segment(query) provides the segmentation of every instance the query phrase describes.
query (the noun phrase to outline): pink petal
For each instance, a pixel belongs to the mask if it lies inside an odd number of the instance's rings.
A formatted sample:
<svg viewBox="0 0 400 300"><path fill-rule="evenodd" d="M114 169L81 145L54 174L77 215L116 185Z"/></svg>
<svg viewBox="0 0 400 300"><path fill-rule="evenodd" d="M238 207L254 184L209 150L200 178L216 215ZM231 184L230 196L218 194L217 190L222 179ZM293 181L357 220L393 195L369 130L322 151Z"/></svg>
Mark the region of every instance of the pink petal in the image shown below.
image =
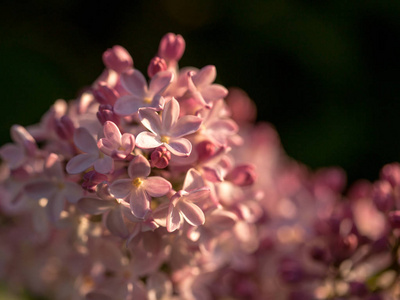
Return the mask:
<svg viewBox="0 0 400 300"><path fill-rule="evenodd" d="M213 182L222 182L223 180L223 178L219 169L203 166L203 174L206 180Z"/></svg>
<svg viewBox="0 0 400 300"><path fill-rule="evenodd" d="M201 202L206 199L210 197L210 188L208 187L204 187L190 192L188 195L184 196L185 201L189 202L193 202L197 203Z"/></svg>
<svg viewBox="0 0 400 300"><path fill-rule="evenodd" d="M139 108L143 107L143 98L139 98L135 95L125 95L117 99L117 100L114 106L114 111L117 115L124 116L129 116L134 114L138 112Z"/></svg>
<svg viewBox="0 0 400 300"><path fill-rule="evenodd" d="M184 218L190 225L195 226L203 225L205 221L205 217L203 211L196 205L190 202L186 201L182 200L184 201L179 201L177 205L179 210L180 210Z"/></svg>
<svg viewBox="0 0 400 300"><path fill-rule="evenodd" d="M102 214L109 210L116 205L116 201L110 201L104 200L97 198L87 197L85 197L80 199L77 203L77 207L85 213L93 215L97 215Z"/></svg>
<svg viewBox="0 0 400 300"><path fill-rule="evenodd" d="M225 230L232 229L235 224L237 220L237 216L233 213L223 210L216 210L211 213L211 214L207 216L207 226L209 226L214 229L221 230Z"/></svg>
<svg viewBox="0 0 400 300"><path fill-rule="evenodd" d="M50 221L55 222L59 220L61 212L62 212L65 206L65 197L63 193L56 193L53 198L48 199L48 203L47 204L46 209L49 215Z"/></svg>
<svg viewBox="0 0 400 300"><path fill-rule="evenodd" d="M106 121L104 124L103 129L104 135L105 137L111 144L116 146L117 148L120 144L121 146L121 135L120 131L118 127L114 122L110 121Z"/></svg>
<svg viewBox="0 0 400 300"><path fill-rule="evenodd" d="M172 137L180 137L196 132L200 127L202 123L202 119L198 117L191 115L188 115L181 117L173 128L169 132Z"/></svg>
<svg viewBox="0 0 400 300"><path fill-rule="evenodd" d="M147 106L153 108L157 111L159 111L163 109L164 108L165 100L161 95L156 95L152 98L152 102Z"/></svg>
<svg viewBox="0 0 400 300"><path fill-rule="evenodd" d="M189 192L190 191L198 189L204 187L205 185L202 175L196 170L192 168L187 172L182 189Z"/></svg>
<svg viewBox="0 0 400 300"><path fill-rule="evenodd" d="M131 179L140 178L144 178L148 176L150 174L151 170L150 164L148 160L142 155L138 155L131 161L128 167L128 173Z"/></svg>
<svg viewBox="0 0 400 300"><path fill-rule="evenodd" d="M82 151L88 153L98 153L98 150L97 143L93 137L86 128L82 127L81 127L77 129L76 128L74 135L74 142L77 147Z"/></svg>
<svg viewBox="0 0 400 300"><path fill-rule="evenodd" d="M196 86L196 87L200 88L209 85L214 82L214 81L216 77L216 70L215 66L211 65L209 65L204 67L196 73L193 77L193 81Z"/></svg>
<svg viewBox="0 0 400 300"><path fill-rule="evenodd" d="M189 156L191 152L192 148L192 146L189 140L182 138L177 138L179 139L175 139L171 140L169 144L164 143L165 147L173 154L179 156Z"/></svg>
<svg viewBox="0 0 400 300"><path fill-rule="evenodd" d="M149 92L154 95L157 94L162 94L172 81L173 77L173 73L169 71L161 71L163 72L158 72L152 79L150 82L149 88Z"/></svg>
<svg viewBox="0 0 400 300"><path fill-rule="evenodd" d="M145 78L139 70L135 69L121 74L121 83L124 88L132 94L133 94L138 97L144 97L145 93L147 89L147 82Z"/></svg>
<svg viewBox="0 0 400 300"><path fill-rule="evenodd" d="M121 211L118 205L115 208L110 210L106 217L106 226L109 231L114 235L124 238L128 237L129 233L127 228L123 220L122 216Z"/></svg>
<svg viewBox="0 0 400 300"><path fill-rule="evenodd" d="M46 179L38 179L38 180L28 184L25 187L25 191L28 196L29 197L33 199L38 200L42 198L48 198L50 197L58 191L52 182Z"/></svg>
<svg viewBox="0 0 400 300"><path fill-rule="evenodd" d="M65 187L64 189L64 193L66 198L69 203L77 203L77 202L82 196L83 191L81 186L74 182L64 182Z"/></svg>
<svg viewBox="0 0 400 300"><path fill-rule="evenodd" d="M131 210L134 216L140 219L144 219L146 215L150 210L150 205L151 197L146 193L144 189L140 188L136 189L133 189L131 194L130 197L130 204Z"/></svg>
<svg viewBox="0 0 400 300"><path fill-rule="evenodd" d="M47 176L52 177L59 179L63 179L64 177L64 173L62 167L61 162L58 155L54 153L50 153L45 162L45 172Z"/></svg>
<svg viewBox="0 0 400 300"><path fill-rule="evenodd" d="M201 93L205 101L208 103L221 99L225 98L228 94L228 90L224 87L222 85L216 84L212 84L212 85L205 87L201 90Z"/></svg>
<svg viewBox="0 0 400 300"><path fill-rule="evenodd" d="M172 187L170 182L163 178L158 176L151 176L153 177L148 177L143 183L144 188L149 195L153 197L160 197L165 195L170 191Z"/></svg>
<svg viewBox="0 0 400 300"><path fill-rule="evenodd" d="M153 133L156 134L160 134L161 132L162 125L160 120L160 116L158 114L154 109L148 108L143 108L139 110L139 114L141 121L142 124L149 130Z"/></svg>
<svg viewBox="0 0 400 300"><path fill-rule="evenodd" d="M170 131L175 125L178 119L180 112L180 107L178 101L174 98L172 98L165 106L163 111L162 114L162 126L164 130L164 131L169 133Z"/></svg>
<svg viewBox="0 0 400 300"><path fill-rule="evenodd" d="M66 167L66 171L70 174L78 174L84 171L93 165L96 160L98 159L98 155L89 154L85 153L86 154L80 154L74 157L67 163Z"/></svg>
<svg viewBox="0 0 400 300"><path fill-rule="evenodd" d="M136 138L136 146L143 149L151 149L156 148L159 146L163 144L160 140L160 137L156 136L157 135L151 132L142 132L138 134Z"/></svg>
<svg viewBox="0 0 400 300"><path fill-rule="evenodd" d="M124 133L122 136L121 140L121 144L124 149L126 149L123 151L127 154L131 153L133 150L135 146L135 138L132 134L128 133Z"/></svg>
<svg viewBox="0 0 400 300"><path fill-rule="evenodd" d="M169 203L162 203L153 211L152 216L154 220L157 224L161 226L166 227L166 221L169 209Z"/></svg>
<svg viewBox="0 0 400 300"><path fill-rule="evenodd" d="M168 232L172 232L179 228L183 218L182 217L178 209L173 206L175 205L170 204L166 221L166 225L167 229Z"/></svg>
<svg viewBox="0 0 400 300"><path fill-rule="evenodd" d="M5 145L0 149L0 155L3 160L6 161L11 169L15 169L21 166L24 162L25 156L25 152L23 148L19 146L10 143Z"/></svg>
<svg viewBox="0 0 400 300"><path fill-rule="evenodd" d="M114 197L122 199L128 196L131 192L133 188L131 179L119 179L115 181L110 185L110 192Z"/></svg>
<svg viewBox="0 0 400 300"><path fill-rule="evenodd" d="M98 172L102 174L105 174L110 173L113 171L114 167L114 162L112 158L108 156L105 156L102 158L97 159L94 163L94 169Z"/></svg>

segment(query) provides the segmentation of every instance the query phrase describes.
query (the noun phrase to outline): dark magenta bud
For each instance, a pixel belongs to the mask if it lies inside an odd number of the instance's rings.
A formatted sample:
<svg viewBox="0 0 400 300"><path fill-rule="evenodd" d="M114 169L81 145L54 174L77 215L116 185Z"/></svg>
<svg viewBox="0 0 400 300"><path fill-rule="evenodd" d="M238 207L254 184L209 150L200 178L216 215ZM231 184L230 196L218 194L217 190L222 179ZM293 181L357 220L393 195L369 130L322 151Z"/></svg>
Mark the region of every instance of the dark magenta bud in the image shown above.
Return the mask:
<svg viewBox="0 0 400 300"><path fill-rule="evenodd" d="M167 65L164 59L157 56L155 56L150 62L147 70L148 74L149 77L151 78L156 74L159 72L167 70Z"/></svg>
<svg viewBox="0 0 400 300"><path fill-rule="evenodd" d="M204 140L196 145L196 149L198 154L198 161L202 162L202 161L206 160L211 157L216 153L216 145L211 142L207 140Z"/></svg>
<svg viewBox="0 0 400 300"><path fill-rule="evenodd" d="M92 93L96 101L101 104L107 104L114 105L116 101L119 97L120 96L118 92L114 89L110 87L104 82L100 82L97 88L93 89Z"/></svg>
<svg viewBox="0 0 400 300"><path fill-rule="evenodd" d="M167 149L166 147L162 146L161 146L157 148L151 153L151 160L150 162L152 167L156 167L157 168L162 169L168 166L169 162L171 158L171 154Z"/></svg>
<svg viewBox="0 0 400 300"><path fill-rule="evenodd" d="M169 34L164 35L160 42L158 53L158 55L166 60L170 60L179 61L183 54L185 49L185 42L182 36L178 34L179 35L176 35L172 33L167 33Z"/></svg>
<svg viewBox="0 0 400 300"><path fill-rule="evenodd" d="M95 171L90 171L86 173L85 173L83 177L83 179L82 188L89 191L90 192L95 192L96 190L97 185L103 182L108 180L107 176L103 174L98 173Z"/></svg>
<svg viewBox="0 0 400 300"><path fill-rule="evenodd" d="M390 223L393 229L394 228L400 228L400 210L396 210L398 211L392 211L388 213L388 218Z"/></svg>
<svg viewBox="0 0 400 300"><path fill-rule="evenodd" d="M354 296L363 297L367 295L368 293L368 289L365 283L360 282L356 281L353 281L349 283L349 290L351 295Z"/></svg>
<svg viewBox="0 0 400 300"><path fill-rule="evenodd" d="M98 113L97 111L96 115L99 121L103 126L106 121L111 121L117 125L118 126L120 122L119 117L114 113L113 108L110 104L106 104L104 105L100 105L99 108Z"/></svg>
<svg viewBox="0 0 400 300"><path fill-rule="evenodd" d="M60 118L61 119L56 119L55 122L54 127L55 125L55 131L59 138L65 140L72 140L75 131L75 127L71 119L66 115L65 115Z"/></svg>

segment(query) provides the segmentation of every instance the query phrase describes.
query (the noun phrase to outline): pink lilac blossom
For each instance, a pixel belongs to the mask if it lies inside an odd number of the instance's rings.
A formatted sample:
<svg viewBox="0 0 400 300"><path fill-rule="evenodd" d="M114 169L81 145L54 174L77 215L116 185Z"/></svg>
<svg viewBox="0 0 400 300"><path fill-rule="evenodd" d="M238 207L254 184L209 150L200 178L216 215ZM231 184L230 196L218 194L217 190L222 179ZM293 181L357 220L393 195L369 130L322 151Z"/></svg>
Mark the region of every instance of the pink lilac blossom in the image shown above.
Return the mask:
<svg viewBox="0 0 400 300"><path fill-rule="evenodd" d="M22 289L36 298L61 300L144 299L151 300L274 299L278 300L307 299L323 300L334 299L400 299L400 163L384 165L376 182L362 180L347 188L345 172L337 166L314 171L286 156L273 125L265 123L253 124L256 114L255 105L246 93L236 88L227 89L216 82L216 66L178 68L178 63L185 51L186 43L181 35L169 33L162 38L156 54L148 64L149 84L141 71L134 69L132 57L124 47L114 46L103 54L104 71L78 98L69 102L58 99L37 124L25 127L14 125L11 129L12 142L0 147L0 278L10 290L18 295Z"/></svg>

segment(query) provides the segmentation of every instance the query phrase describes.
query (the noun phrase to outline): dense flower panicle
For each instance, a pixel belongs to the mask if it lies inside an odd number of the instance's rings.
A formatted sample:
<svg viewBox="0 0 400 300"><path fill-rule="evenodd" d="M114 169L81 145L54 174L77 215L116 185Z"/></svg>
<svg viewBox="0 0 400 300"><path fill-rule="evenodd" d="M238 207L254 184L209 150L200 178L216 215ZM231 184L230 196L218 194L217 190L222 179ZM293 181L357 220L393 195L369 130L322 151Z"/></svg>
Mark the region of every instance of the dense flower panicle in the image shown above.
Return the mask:
<svg viewBox="0 0 400 300"><path fill-rule="evenodd" d="M216 82L216 66L178 68L178 63L184 53L186 44L182 36L170 33L163 37L147 68L148 79L134 67L131 55L122 46L114 46L103 54L104 72L78 98L69 102L58 99L38 123L27 127L15 125L10 129L12 142L0 147L0 237L0 278L14 291L25 289L34 296L57 300L72 299L206 300L217 299L400 299L400 267L400 163L384 165L377 182L359 181L346 190L346 175L340 167L324 168L314 172L285 155L275 129L268 123L252 124L256 116L255 105L245 92L236 88L227 89Z"/></svg>

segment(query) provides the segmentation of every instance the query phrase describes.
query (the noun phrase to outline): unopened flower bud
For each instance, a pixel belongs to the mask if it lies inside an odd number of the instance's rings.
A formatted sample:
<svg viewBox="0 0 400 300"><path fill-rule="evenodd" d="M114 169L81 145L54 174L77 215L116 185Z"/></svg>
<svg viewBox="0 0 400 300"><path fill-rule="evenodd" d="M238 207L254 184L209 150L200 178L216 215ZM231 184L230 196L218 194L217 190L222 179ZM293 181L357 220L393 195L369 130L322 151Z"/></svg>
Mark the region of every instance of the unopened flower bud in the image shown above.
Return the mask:
<svg viewBox="0 0 400 300"><path fill-rule="evenodd" d="M367 295L368 291L368 289L365 283L360 282L356 281L353 281L349 283L349 286L350 294L353 296L363 297Z"/></svg>
<svg viewBox="0 0 400 300"><path fill-rule="evenodd" d="M225 179L239 186L247 186L251 185L255 182L256 178L256 173L254 165L246 164L245 165L241 165L236 167L229 173L228 174Z"/></svg>
<svg viewBox="0 0 400 300"><path fill-rule="evenodd" d="M390 223L393 228L400 228L400 210L396 210L398 211L393 211L389 212L388 216L389 220Z"/></svg>
<svg viewBox="0 0 400 300"><path fill-rule="evenodd" d="M380 211L385 212L389 211L393 206L394 204L393 188L389 182L385 180L381 180L376 182L373 187L373 195L372 193L373 200L376 206Z"/></svg>
<svg viewBox="0 0 400 300"><path fill-rule="evenodd" d="M33 156L34 156L37 150L37 145L35 140L32 136L23 126L19 125L13 125L11 128L10 133L12 138L15 142L23 147L28 155Z"/></svg>
<svg viewBox="0 0 400 300"><path fill-rule="evenodd" d="M102 59L106 67L115 71L119 73L121 73L130 69L133 67L133 60L132 58L126 49L121 46L117 45L107 50L103 53Z"/></svg>
<svg viewBox="0 0 400 300"><path fill-rule="evenodd" d="M216 148L215 144L207 140L204 140L196 145L196 149L198 154L198 159L200 162L205 160L211 157L215 154L216 150Z"/></svg>
<svg viewBox="0 0 400 300"><path fill-rule="evenodd" d="M97 88L93 90L93 94L96 101L101 104L107 104L114 105L116 101L119 97L119 93L114 89L110 87L104 82L100 82Z"/></svg>
<svg viewBox="0 0 400 300"><path fill-rule="evenodd" d="M162 146L161 146L157 148L151 153L151 160L150 162L152 167L156 167L157 168L162 169L168 166L169 162L171 158L171 154L167 149L166 147Z"/></svg>
<svg viewBox="0 0 400 300"><path fill-rule="evenodd" d="M64 140L72 140L75 131L75 127L71 119L66 115L65 115L60 118L61 119L56 119L55 122L54 127L55 125L55 131L59 138L63 139Z"/></svg>
<svg viewBox="0 0 400 300"><path fill-rule="evenodd" d="M114 113L113 108L111 105L107 104L104 105L100 105L99 108L98 113L97 111L96 115L99 121L103 126L106 121L111 121L117 125L119 125L119 117Z"/></svg>
<svg viewBox="0 0 400 300"><path fill-rule="evenodd" d="M149 77L151 78L156 74L159 72L167 70L167 65L164 59L157 56L155 56L150 62L147 70L148 74Z"/></svg>
<svg viewBox="0 0 400 300"><path fill-rule="evenodd" d="M82 188L91 192L95 192L96 190L97 185L107 180L108 179L106 175L102 174L99 173L93 170L86 173L85 174L83 177L83 179Z"/></svg>
<svg viewBox="0 0 400 300"><path fill-rule="evenodd" d="M168 61L172 60L175 61L179 61L183 54L185 49L185 42L182 36L180 35L176 35L172 33L168 33L162 38L159 46L158 55Z"/></svg>
<svg viewBox="0 0 400 300"><path fill-rule="evenodd" d="M284 282L289 283L297 283L305 279L305 274L303 269L299 262L296 261L292 259L287 258L282 260L279 267L281 278Z"/></svg>
<svg viewBox="0 0 400 300"><path fill-rule="evenodd" d="M400 186L400 164L398 163L392 163L384 166L381 171L381 175L382 179L387 180L393 187L397 186Z"/></svg>

